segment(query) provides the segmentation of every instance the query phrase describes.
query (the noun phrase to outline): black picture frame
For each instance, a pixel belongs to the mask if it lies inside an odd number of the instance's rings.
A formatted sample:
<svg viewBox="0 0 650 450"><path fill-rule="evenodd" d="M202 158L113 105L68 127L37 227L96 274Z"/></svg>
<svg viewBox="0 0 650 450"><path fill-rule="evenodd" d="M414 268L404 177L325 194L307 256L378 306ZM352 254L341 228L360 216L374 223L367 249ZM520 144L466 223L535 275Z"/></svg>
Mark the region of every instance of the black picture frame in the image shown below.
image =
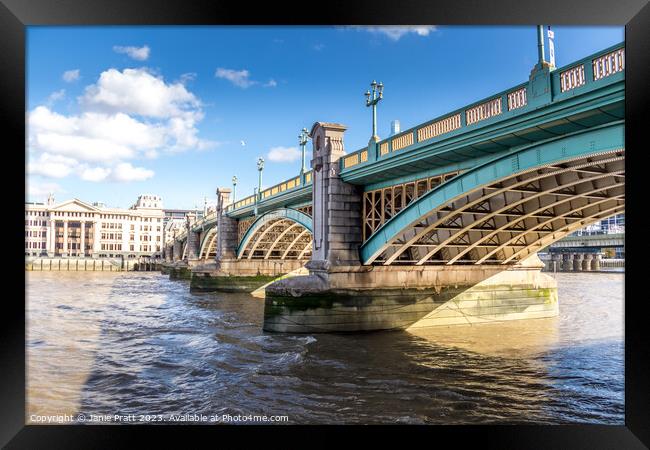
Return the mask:
<svg viewBox="0 0 650 450"><path fill-rule="evenodd" d="M0 383L0 443L5 448L115 448L133 446L134 435L146 439L148 447L153 447L153 440L160 440L168 446L174 442L186 442L187 436L206 438L210 444L222 444L224 439L237 439L226 448L252 447L251 438L261 438L265 446L303 447L313 444L340 445L352 431L365 431L364 446L384 442L396 431L405 433L412 445L420 439L431 445L443 445L440 439L451 439L454 446L473 443L481 448L579 448L592 449L647 448L650 444L650 422L648 317L645 313L644 258L644 193L643 174L646 148L642 145L648 107L650 7L645 0L568 0L479 2L472 0L457 0L453 2L397 1L315 2L303 5L266 2L255 5L246 2L182 0L116 0L110 1L84 0L0 0L0 118L5 134L5 191L11 193L10 231L6 230L8 252L5 256L5 279L16 285L15 292L5 285L3 300ZM351 427L305 426L261 427L155 426L25 426L25 310L19 294L7 294L24 291L25 272L16 258L21 253L23 226L24 197L20 176L27 157L18 150L25 144L25 52L26 26L49 25L215 25L232 24L261 25L318 24L322 25L359 24L398 24L533 25L537 23L560 25L626 25L626 143L632 150L628 151L626 195L631 207L626 210L627 238L625 290L625 426L581 425L545 426L430 426ZM10 155L16 161L6 162Z"/></svg>

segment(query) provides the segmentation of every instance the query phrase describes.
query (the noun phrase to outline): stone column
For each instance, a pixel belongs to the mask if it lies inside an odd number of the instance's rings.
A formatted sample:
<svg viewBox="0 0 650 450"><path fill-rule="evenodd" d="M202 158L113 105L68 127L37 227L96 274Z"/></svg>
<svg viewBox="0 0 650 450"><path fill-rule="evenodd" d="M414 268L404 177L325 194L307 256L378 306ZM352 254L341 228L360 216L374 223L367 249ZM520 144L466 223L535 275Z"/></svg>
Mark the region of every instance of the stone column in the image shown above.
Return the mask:
<svg viewBox="0 0 650 450"><path fill-rule="evenodd" d="M196 220L196 216L191 213L187 215L186 228L187 226L187 251L186 255L188 260L197 260L198 258L199 247L200 243L199 238L199 233L192 231L192 227Z"/></svg>
<svg viewBox="0 0 650 450"><path fill-rule="evenodd" d="M587 253L588 254L584 254L584 257L582 261L582 270L585 271L590 271L591 269L591 261L593 257L593 254Z"/></svg>
<svg viewBox="0 0 650 450"><path fill-rule="evenodd" d="M55 225L56 222L53 216L50 216L48 225L47 236L47 254L50 258L54 256L55 252L55 244L56 240L55 231L56 228Z"/></svg>
<svg viewBox="0 0 650 450"><path fill-rule="evenodd" d="M600 253L596 253L591 261L591 270L594 271L599 271L600 269L600 263L602 255Z"/></svg>
<svg viewBox="0 0 650 450"><path fill-rule="evenodd" d="M561 270L561 254L555 253L551 253L551 259L549 269L549 271L554 272Z"/></svg>
<svg viewBox="0 0 650 450"><path fill-rule="evenodd" d="M101 250L101 223L95 215L95 219L93 222L93 241L92 256L96 258Z"/></svg>
<svg viewBox="0 0 650 450"><path fill-rule="evenodd" d="M346 127L339 124L318 122L313 125L310 135L313 145L313 159L311 163L313 170L313 244L312 259L306 266L311 270L326 270L332 266L360 266L358 250L362 242L361 225L361 196L357 187L343 182L340 178L340 158L345 155L343 141L343 137Z"/></svg>
<svg viewBox="0 0 650 450"><path fill-rule="evenodd" d="M173 247L173 261L175 262L181 260L182 256L182 243L174 238Z"/></svg>
<svg viewBox="0 0 650 450"><path fill-rule="evenodd" d="M573 264L572 259L572 254L566 253L562 255L563 259L562 266L562 270L565 271L571 271L573 267L572 264Z"/></svg>
<svg viewBox="0 0 650 450"><path fill-rule="evenodd" d="M85 221L81 221L81 226L80 228L81 232L80 247L81 247L79 256L84 257L85 257Z"/></svg>
<svg viewBox="0 0 650 450"><path fill-rule="evenodd" d="M216 192L217 194L217 238L216 259L217 268L221 267L221 261L227 259L235 259L238 243L238 225L237 220L229 217L226 214L225 208L229 205L231 188L218 188Z"/></svg>
<svg viewBox="0 0 650 450"><path fill-rule="evenodd" d="M576 271L582 271L582 264L583 254L581 253L577 253L574 255L573 266L573 270Z"/></svg>
<svg viewBox="0 0 650 450"><path fill-rule="evenodd" d="M63 245L62 256L68 256L68 220L66 219L65 218L63 222L64 228Z"/></svg>

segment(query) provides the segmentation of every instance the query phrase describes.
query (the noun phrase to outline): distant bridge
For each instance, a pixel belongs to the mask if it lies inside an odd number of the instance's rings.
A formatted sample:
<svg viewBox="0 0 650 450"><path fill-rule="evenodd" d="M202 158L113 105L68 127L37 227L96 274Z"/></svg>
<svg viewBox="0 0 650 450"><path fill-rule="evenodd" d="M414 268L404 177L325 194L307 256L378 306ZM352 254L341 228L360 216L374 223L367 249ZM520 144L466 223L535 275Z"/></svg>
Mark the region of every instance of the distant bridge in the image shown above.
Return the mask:
<svg viewBox="0 0 650 450"><path fill-rule="evenodd" d="M607 248L624 247L625 233L616 233L614 234L599 234L575 236L574 235L568 236L552 244L549 248L550 250L561 249L592 248L597 249Z"/></svg>

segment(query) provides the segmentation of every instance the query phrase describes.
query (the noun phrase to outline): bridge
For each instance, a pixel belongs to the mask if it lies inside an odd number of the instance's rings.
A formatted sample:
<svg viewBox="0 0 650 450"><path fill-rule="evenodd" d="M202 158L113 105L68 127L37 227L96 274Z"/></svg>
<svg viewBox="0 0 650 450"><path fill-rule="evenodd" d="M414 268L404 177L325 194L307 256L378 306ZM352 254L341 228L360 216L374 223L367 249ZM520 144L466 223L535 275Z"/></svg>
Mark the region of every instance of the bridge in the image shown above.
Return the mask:
<svg viewBox="0 0 650 450"><path fill-rule="evenodd" d="M566 249L570 250L579 249L590 249L599 250L603 248L620 247L624 247L625 233L610 233L606 234L570 235L552 244L549 248L550 251L558 250L560 251Z"/></svg>
<svg viewBox="0 0 650 450"><path fill-rule="evenodd" d="M546 250L549 252L550 260L546 261L546 269L549 271L598 271L603 267L624 267L624 260L601 260L602 252L603 248L624 248L625 233L609 233L607 234L569 235L560 240L553 243Z"/></svg>
<svg viewBox="0 0 650 450"><path fill-rule="evenodd" d="M558 314L556 281L540 272L542 265L536 253L585 226L625 211L624 83L625 50L623 42L558 69L547 64L540 39L540 56L527 81L382 140L373 135L367 146L347 154L344 147L344 124L316 122L311 129L312 151L311 169L251 196L230 202L230 189L218 188L217 212L200 221L188 220L186 230L164 249L172 270L185 270L195 290L253 290L304 266L310 275L284 278L266 286L264 329L274 331L303 332L388 329L544 317Z"/></svg>

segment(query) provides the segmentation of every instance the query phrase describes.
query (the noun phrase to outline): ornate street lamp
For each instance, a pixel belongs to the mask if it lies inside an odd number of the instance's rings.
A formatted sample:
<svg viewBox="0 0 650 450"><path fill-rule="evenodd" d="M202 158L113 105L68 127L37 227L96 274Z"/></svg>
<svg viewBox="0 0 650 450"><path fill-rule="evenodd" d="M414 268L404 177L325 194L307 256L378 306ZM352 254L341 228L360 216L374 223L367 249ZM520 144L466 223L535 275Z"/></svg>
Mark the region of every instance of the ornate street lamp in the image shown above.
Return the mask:
<svg viewBox="0 0 650 450"><path fill-rule="evenodd" d="M238 180L237 176L235 174L232 178L233 192L233 201L231 202L235 203L236 201L236 188Z"/></svg>
<svg viewBox="0 0 650 450"><path fill-rule="evenodd" d="M308 132L306 128L303 128L298 136L301 149L302 158L301 175L306 171L305 150L305 145L307 144L308 138Z"/></svg>
<svg viewBox="0 0 650 450"><path fill-rule="evenodd" d="M259 157L257 163L257 168L259 173L258 184L258 194L261 199L262 176L262 174L264 167L264 159L261 157Z"/></svg>
<svg viewBox="0 0 650 450"><path fill-rule="evenodd" d="M366 107L372 107L372 134L370 142L377 142L379 138L376 131L377 126L376 115L376 106L383 97L383 85L381 82L377 83L374 79L371 84L372 90L372 94L370 91L366 91L365 95L366 97Z"/></svg>

